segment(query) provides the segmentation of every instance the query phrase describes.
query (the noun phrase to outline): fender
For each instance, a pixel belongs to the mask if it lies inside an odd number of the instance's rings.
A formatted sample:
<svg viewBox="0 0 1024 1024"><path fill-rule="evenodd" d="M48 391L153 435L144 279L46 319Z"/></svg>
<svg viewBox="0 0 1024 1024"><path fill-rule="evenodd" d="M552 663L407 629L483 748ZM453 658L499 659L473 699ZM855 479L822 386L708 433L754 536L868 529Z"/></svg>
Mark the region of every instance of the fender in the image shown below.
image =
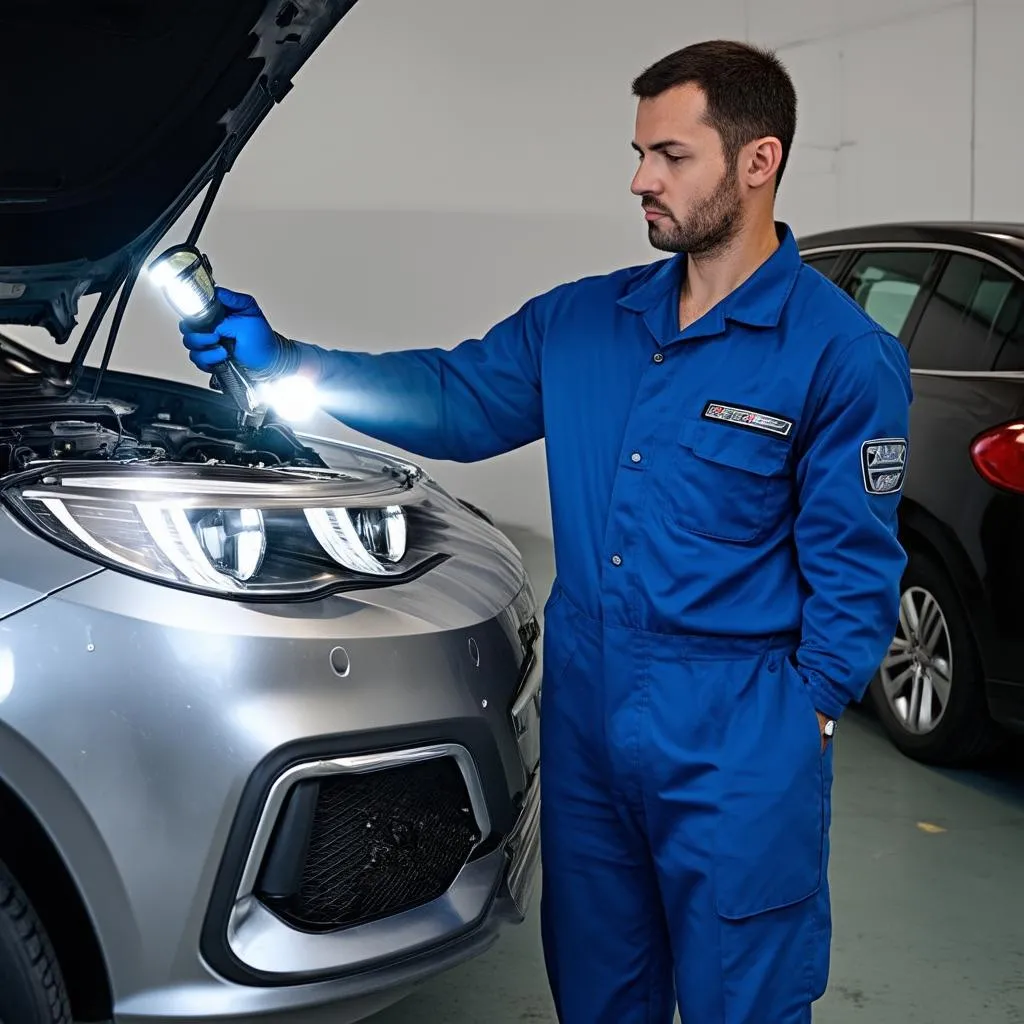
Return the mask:
<svg viewBox="0 0 1024 1024"><path fill-rule="evenodd" d="M110 853L87 811L68 782L39 751L0 720L0 793L4 788L21 803L63 866L80 900L102 952L116 946L121 977L110 976L109 958L103 957L113 995L130 989L133 977L141 977L141 936L135 925L129 901Z"/></svg>
<svg viewBox="0 0 1024 1024"><path fill-rule="evenodd" d="M900 540L905 549L923 548L935 557L940 566L944 568L962 604L977 642L978 650L986 676L991 660L991 651L997 641L991 630L990 618L986 611L987 601L982 581L968 553L952 529L911 499L903 498L898 509Z"/></svg>

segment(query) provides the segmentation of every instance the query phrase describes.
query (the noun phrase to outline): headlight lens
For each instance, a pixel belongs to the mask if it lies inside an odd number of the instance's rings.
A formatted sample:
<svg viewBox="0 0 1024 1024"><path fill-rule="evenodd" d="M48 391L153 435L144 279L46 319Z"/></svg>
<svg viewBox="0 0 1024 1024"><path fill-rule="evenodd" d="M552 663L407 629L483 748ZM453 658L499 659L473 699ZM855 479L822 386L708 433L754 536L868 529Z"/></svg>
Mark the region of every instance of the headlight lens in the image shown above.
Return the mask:
<svg viewBox="0 0 1024 1024"><path fill-rule="evenodd" d="M264 522L261 510L250 508L218 510L203 514L189 522L199 541L203 553L215 570L240 581L246 581L253 577L261 566L266 548L266 539Z"/></svg>
<svg viewBox="0 0 1024 1024"><path fill-rule="evenodd" d="M394 564L400 562L406 550L406 529L404 512L398 505L385 508L350 510L342 508L306 509L304 513L312 531L321 545L335 560L357 572L381 575L396 572Z"/></svg>
<svg viewBox="0 0 1024 1024"><path fill-rule="evenodd" d="M271 599L400 580L439 558L438 553L410 546L409 506L414 503L414 488L398 479L380 478L363 488L352 475L328 470L290 471L253 471L206 467L162 467L156 471L134 467L105 467L102 472L80 466L47 470L27 480L20 479L4 491L4 502L29 526L79 553L103 564L173 585L215 594Z"/></svg>

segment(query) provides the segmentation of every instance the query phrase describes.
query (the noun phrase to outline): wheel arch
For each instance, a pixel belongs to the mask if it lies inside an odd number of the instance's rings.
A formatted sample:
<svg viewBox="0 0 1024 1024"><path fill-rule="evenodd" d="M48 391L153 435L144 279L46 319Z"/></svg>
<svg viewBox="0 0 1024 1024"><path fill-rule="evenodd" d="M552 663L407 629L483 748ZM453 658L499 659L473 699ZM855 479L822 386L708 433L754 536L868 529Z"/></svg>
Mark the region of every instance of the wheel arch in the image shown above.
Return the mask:
<svg viewBox="0 0 1024 1024"><path fill-rule="evenodd" d="M899 508L899 539L906 552L916 551L930 558L945 575L957 596L968 621L976 652L980 659L984 676L988 678L989 657L987 653L993 641L986 611L987 602L982 582L968 553L954 531L916 502L904 499Z"/></svg>
<svg viewBox="0 0 1024 1024"><path fill-rule="evenodd" d="M109 973L97 932L82 895L66 863L43 826L14 790L0 777L0 856L32 904L49 936L63 975L75 1021L84 1023L111 1020L113 1001Z"/></svg>

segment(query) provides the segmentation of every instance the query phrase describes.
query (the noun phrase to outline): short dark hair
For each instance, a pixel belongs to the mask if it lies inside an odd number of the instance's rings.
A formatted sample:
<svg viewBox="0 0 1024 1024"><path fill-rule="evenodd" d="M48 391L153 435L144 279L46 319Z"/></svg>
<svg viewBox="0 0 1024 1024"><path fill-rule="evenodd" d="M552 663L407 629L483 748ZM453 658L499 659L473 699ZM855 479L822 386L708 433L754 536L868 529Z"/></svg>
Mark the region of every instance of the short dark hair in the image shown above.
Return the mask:
<svg viewBox="0 0 1024 1024"><path fill-rule="evenodd" d="M780 139L782 155L775 185L777 190L787 163L796 128L796 92L788 72L774 52L741 42L722 40L712 40L691 45L664 57L636 78L632 86L633 94L641 99L657 97L671 88L688 84L696 84L706 96L706 121L721 137L726 159L733 164L741 148L755 139L770 136Z"/></svg>

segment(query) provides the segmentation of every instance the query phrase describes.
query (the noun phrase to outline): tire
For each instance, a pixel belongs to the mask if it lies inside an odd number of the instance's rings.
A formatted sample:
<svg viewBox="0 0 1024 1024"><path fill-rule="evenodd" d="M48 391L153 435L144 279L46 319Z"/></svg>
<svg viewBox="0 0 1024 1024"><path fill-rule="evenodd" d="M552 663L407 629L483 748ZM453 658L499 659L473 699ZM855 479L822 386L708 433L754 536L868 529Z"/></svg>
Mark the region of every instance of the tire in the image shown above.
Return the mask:
<svg viewBox="0 0 1024 1024"><path fill-rule="evenodd" d="M0 1024L71 1024L72 1019L68 997L60 969L52 947L41 922L25 895L4 865L0 862Z"/></svg>
<svg viewBox="0 0 1024 1024"><path fill-rule="evenodd" d="M984 673L965 611L945 571L929 555L910 549L901 585L900 623L885 661L873 679L869 691L881 724L896 747L906 756L923 763L950 767L970 765L998 751L1006 736L991 718L987 707Z"/></svg>

